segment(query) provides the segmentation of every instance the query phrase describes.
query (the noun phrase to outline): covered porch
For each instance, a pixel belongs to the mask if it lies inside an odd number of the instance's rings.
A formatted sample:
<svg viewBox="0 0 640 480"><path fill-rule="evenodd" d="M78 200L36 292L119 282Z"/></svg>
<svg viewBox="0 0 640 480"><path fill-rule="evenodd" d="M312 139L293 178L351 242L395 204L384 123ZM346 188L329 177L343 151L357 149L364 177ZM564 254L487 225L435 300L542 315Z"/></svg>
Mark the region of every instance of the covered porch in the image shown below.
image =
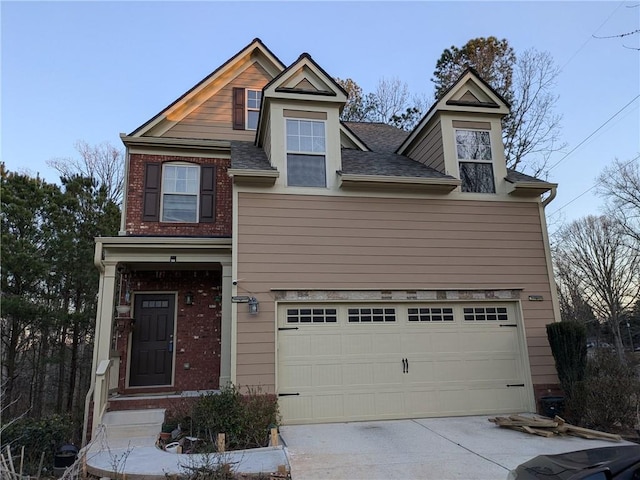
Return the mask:
<svg viewBox="0 0 640 480"><path fill-rule="evenodd" d="M202 392L214 390L231 381L231 303L232 279L230 238L130 237L97 238L94 262L100 273L100 280L92 374L92 389L88 392L85 404L85 439L93 436L107 411L147 408L166 408L167 399L185 392Z"/></svg>

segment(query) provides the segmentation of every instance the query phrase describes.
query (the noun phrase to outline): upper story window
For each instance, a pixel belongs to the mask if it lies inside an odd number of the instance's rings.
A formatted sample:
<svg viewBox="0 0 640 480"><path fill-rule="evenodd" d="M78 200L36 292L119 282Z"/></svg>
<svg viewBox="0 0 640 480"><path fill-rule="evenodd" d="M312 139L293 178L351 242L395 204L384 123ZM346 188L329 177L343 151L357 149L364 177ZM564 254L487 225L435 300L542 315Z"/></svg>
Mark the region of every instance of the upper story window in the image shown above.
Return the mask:
<svg viewBox="0 0 640 480"><path fill-rule="evenodd" d="M262 94L261 90L248 89L236 87L233 88L232 99L233 103L232 107L233 123L233 129L238 130L256 130L258 125L258 120L261 103Z"/></svg>
<svg viewBox="0 0 640 480"><path fill-rule="evenodd" d="M325 121L296 119L286 118L287 180L287 185L292 186L317 187L326 187L326 150Z"/></svg>
<svg viewBox="0 0 640 480"><path fill-rule="evenodd" d="M247 89L246 92L246 130L255 130L257 129L259 113L261 104L261 99L262 93L258 90L251 90Z"/></svg>
<svg viewBox="0 0 640 480"><path fill-rule="evenodd" d="M214 223L216 218L215 206L216 186L216 165L199 165L183 162L169 162L164 164L156 163L146 163L145 168L142 220L152 222L183 223Z"/></svg>
<svg viewBox="0 0 640 480"><path fill-rule="evenodd" d="M455 131L457 158L459 163L460 178L462 183L462 192L495 193L495 186L490 138L490 132L482 130L467 130L457 129Z"/></svg>
<svg viewBox="0 0 640 480"><path fill-rule="evenodd" d="M162 190L162 216L161 218L163 222L178 222L193 223L197 222L198 214L199 178L199 167L194 165L188 165L166 164L163 169Z"/></svg>

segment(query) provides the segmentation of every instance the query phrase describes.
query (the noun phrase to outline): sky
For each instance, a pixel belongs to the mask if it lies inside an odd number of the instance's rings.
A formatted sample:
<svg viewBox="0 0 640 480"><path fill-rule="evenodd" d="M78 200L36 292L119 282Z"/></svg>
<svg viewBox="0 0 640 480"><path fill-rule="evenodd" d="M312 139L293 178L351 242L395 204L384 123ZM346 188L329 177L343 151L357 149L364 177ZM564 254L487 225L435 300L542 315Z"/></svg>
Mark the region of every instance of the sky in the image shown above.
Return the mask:
<svg viewBox="0 0 640 480"><path fill-rule="evenodd" d="M400 78L413 94L432 97L434 66L445 48L463 45L472 38L493 36L507 39L517 54L531 48L549 52L561 70L554 91L559 97L554 111L562 116L561 140L568 146L550 157L548 180L559 184L557 197L546 209L551 228L590 214L602 213L603 199L596 195L595 178L616 159L629 162L640 154L640 34L619 36L640 29L640 2L473 1L247 2L194 1L190 2L131 1L97 2L14 2L0 1L1 88L0 159L9 170L39 175L49 182L59 183L58 173L46 165L48 159L78 157L74 145L81 140L95 145L106 141L122 149L119 133L129 133L142 125L257 37L287 66L305 51L333 77L354 79L366 92L373 91L381 78Z"/></svg>

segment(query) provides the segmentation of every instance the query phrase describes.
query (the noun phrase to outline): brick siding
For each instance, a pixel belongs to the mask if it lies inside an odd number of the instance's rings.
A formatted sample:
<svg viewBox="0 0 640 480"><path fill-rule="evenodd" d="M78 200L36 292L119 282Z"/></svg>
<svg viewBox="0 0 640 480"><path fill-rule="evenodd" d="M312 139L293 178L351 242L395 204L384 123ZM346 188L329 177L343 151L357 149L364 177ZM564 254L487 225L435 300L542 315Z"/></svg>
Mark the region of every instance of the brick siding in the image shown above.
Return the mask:
<svg viewBox="0 0 640 480"><path fill-rule="evenodd" d="M165 271L133 272L130 283L132 293L141 292L177 292L177 313L174 343L174 359L175 381L174 386L135 388L127 388L126 383L128 345L133 332L131 325L126 325L123 331L117 333L116 348L120 356L119 393L124 394L217 389L219 385L220 366L221 320L221 272L213 271ZM193 305L185 305L185 294L192 291L194 298Z"/></svg>
<svg viewBox="0 0 640 480"><path fill-rule="evenodd" d="M232 185L231 180L227 173L230 163L230 159L219 159L165 155L137 154L131 154L129 164L125 226L127 235L143 235L217 237L231 237L232 229ZM214 223L167 223L143 221L143 205L145 164L150 163L165 163L172 161L188 162L200 165L216 165L216 197L215 201L216 219Z"/></svg>

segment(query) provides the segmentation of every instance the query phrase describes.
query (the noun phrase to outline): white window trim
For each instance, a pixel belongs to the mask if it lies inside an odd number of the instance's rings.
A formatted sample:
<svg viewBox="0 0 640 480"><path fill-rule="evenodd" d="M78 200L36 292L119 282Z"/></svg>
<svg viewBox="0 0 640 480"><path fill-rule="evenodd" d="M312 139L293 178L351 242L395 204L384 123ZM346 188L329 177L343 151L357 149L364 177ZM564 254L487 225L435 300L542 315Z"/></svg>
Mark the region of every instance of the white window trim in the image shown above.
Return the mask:
<svg viewBox="0 0 640 480"><path fill-rule="evenodd" d="M246 88L245 91L245 130L256 131L258 127L254 128L249 127L249 112L251 111L259 113L260 111L260 107L257 108L249 107L249 92L255 92L259 93L260 99L260 105L262 102L262 91L254 89Z"/></svg>
<svg viewBox="0 0 640 480"><path fill-rule="evenodd" d="M467 163L490 164L491 167L494 185L494 194L497 190L494 156L494 151L491 136L491 130L480 128L454 128L454 148L458 166L458 176L461 177L460 172L460 164ZM458 131L467 132L487 132L489 139L490 159L463 159L458 157L458 150L457 133ZM472 193L486 194L489 192L464 192L465 194Z"/></svg>
<svg viewBox="0 0 640 480"><path fill-rule="evenodd" d="M200 197L201 171L200 166L192 163L184 162L167 162L162 165L161 180L160 205L160 223L175 224L183 223L194 224L199 224L199 219ZM172 221L164 220L164 200L165 194L176 194L180 195L182 193L176 192L166 192L165 189L166 184L165 179L165 167L187 167L197 169L196 188L196 193L194 194L185 193L182 195L192 195L196 197L196 206L195 219L193 222L181 221Z"/></svg>
<svg viewBox="0 0 640 480"><path fill-rule="evenodd" d="M285 170L287 173L287 186L295 188L311 188L315 189L322 188L328 188L327 161L327 120L323 119L316 119L292 117L284 117L284 135L285 157ZM324 177L325 175L324 186L311 186L289 185L288 174L288 154L298 155L319 156L324 157ZM290 150L288 147L287 135L288 137L287 120L298 121L306 121L314 123L322 123L324 127L324 153L300 150Z"/></svg>

